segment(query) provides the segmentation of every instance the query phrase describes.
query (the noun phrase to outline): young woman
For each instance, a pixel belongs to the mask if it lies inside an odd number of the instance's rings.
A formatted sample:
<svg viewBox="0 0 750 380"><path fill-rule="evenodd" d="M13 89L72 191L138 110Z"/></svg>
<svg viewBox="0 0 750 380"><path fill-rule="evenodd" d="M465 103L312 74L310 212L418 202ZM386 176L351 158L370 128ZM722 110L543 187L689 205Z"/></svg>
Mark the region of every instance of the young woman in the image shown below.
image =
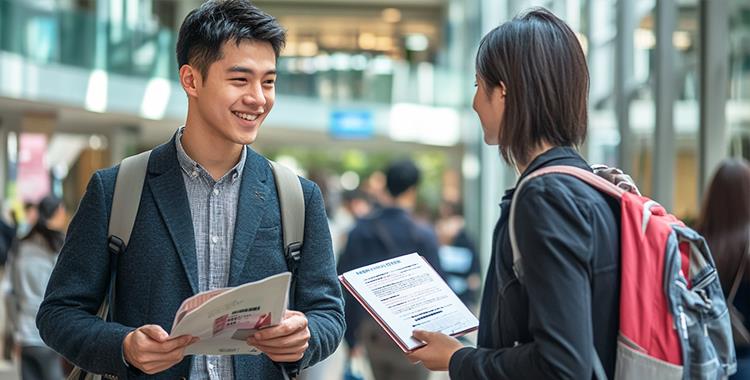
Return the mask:
<svg viewBox="0 0 750 380"><path fill-rule="evenodd" d="M428 344L409 356L412 361L420 361L431 370L449 370L452 379L591 379L594 375L594 363L601 362L608 378L613 378L618 324L619 272L619 214L617 203L579 180L562 174L551 174L528 181L516 199L515 229L518 246L523 256L523 285L517 280L512 268L512 254L507 219L515 189L508 190L502 198L501 215L493 234L493 249L482 300L477 347L464 347L455 339L439 333L415 331L414 336ZM587 125L587 98L589 78L584 54L574 33L564 22L545 9L535 9L494 29L482 39L476 59L476 92L473 105L482 125L485 144L498 145L502 157L522 174L519 181L538 169L553 165L566 165L591 170L576 149L584 141Z"/></svg>
<svg viewBox="0 0 750 380"><path fill-rule="evenodd" d="M744 341L736 336L735 343L738 371L731 379L750 379L750 347L747 343L750 326L746 321L750 316L750 257L748 257L750 245L750 165L745 159L727 159L720 164L705 194L697 230L705 237L714 257L724 292L731 300L736 312L744 318Z"/></svg>
<svg viewBox="0 0 750 380"><path fill-rule="evenodd" d="M17 254L12 263L13 292L17 314L16 343L21 347L21 378L25 380L57 380L63 377L60 357L56 352L46 346L40 337L35 321L38 310L44 296L46 287L65 237L64 232L67 225L67 215L64 206L59 198L48 196L41 200L38 206L38 219L27 236L20 241Z"/></svg>

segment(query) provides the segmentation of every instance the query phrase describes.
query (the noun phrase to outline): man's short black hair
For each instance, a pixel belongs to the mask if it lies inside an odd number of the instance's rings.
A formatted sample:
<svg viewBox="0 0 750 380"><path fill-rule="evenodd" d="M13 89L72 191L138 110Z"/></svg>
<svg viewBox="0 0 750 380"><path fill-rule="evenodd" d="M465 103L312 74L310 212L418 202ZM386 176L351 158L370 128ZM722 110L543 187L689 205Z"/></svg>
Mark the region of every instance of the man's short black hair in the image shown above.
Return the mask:
<svg viewBox="0 0 750 380"><path fill-rule="evenodd" d="M392 197L397 197L410 188L417 185L420 179L421 173L419 169L412 160L399 160L391 163L386 170L386 186Z"/></svg>
<svg viewBox="0 0 750 380"><path fill-rule="evenodd" d="M184 65L189 64L200 70L202 77L206 77L211 64L222 58L222 48L226 41L234 41L238 46L244 40L267 42L271 44L277 58L285 44L286 32L273 16L269 15L246 0L210 0L190 12L186 17L180 28L176 49L178 69Z"/></svg>

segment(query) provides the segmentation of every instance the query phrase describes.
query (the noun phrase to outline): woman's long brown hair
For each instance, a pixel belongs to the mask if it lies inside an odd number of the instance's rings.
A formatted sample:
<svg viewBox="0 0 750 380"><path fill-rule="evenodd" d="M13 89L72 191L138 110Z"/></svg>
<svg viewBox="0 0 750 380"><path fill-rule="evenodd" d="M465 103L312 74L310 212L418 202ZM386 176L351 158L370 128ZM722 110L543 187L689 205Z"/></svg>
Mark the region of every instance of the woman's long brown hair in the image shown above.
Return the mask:
<svg viewBox="0 0 750 380"><path fill-rule="evenodd" d="M705 194L697 229L706 239L716 264L724 291L728 293L744 255L748 253L748 244L750 244L750 165L745 159L727 159L722 162L716 172ZM750 281L750 266L748 266L743 281Z"/></svg>

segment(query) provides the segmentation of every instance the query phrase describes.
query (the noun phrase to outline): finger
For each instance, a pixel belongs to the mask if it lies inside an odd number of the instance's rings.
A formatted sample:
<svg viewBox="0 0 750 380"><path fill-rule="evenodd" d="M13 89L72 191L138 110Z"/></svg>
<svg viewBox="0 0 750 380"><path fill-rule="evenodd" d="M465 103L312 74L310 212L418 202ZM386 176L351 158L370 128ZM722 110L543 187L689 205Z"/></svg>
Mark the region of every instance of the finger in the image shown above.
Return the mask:
<svg viewBox="0 0 750 380"><path fill-rule="evenodd" d="M277 355L271 354L273 355L267 355L272 361L284 363L285 362L295 362L300 360L303 356L302 354L284 355Z"/></svg>
<svg viewBox="0 0 750 380"><path fill-rule="evenodd" d="M310 345L306 342L298 345L281 347L272 347L256 345L255 347L259 349L262 352L268 354L274 354L278 355L287 354L295 354L304 353L309 346Z"/></svg>
<svg viewBox="0 0 750 380"><path fill-rule="evenodd" d="M188 345L194 342L194 337L187 335L182 335L184 336L177 337L166 341L160 344L158 349L155 351L163 353L168 353L176 350L183 349Z"/></svg>
<svg viewBox="0 0 750 380"><path fill-rule="evenodd" d="M420 361L418 357L412 354L407 354L406 356L409 361L413 364L414 364Z"/></svg>
<svg viewBox="0 0 750 380"><path fill-rule="evenodd" d="M432 333L427 331L421 330L414 330L412 334L412 336L416 339L417 339L426 343L429 343L432 337Z"/></svg>
<svg viewBox="0 0 750 380"><path fill-rule="evenodd" d="M417 357L407 356L408 360L413 364L418 364L422 363L421 359Z"/></svg>
<svg viewBox="0 0 750 380"><path fill-rule="evenodd" d="M253 336L256 340L267 340L287 336L294 334L303 329L307 328L307 319L303 316L295 315L282 321L279 325L261 330L255 333Z"/></svg>
<svg viewBox="0 0 750 380"><path fill-rule="evenodd" d="M152 339L158 342L164 342L168 340L170 336L166 332L161 326L157 325L146 325L139 328L138 330L142 332L147 336Z"/></svg>
<svg viewBox="0 0 750 380"><path fill-rule="evenodd" d="M252 336L248 337L247 343L251 345L260 345L272 347L279 347L300 345L308 341L310 337L309 329L304 329L293 334L276 338L266 339L257 339Z"/></svg>
<svg viewBox="0 0 750 380"><path fill-rule="evenodd" d="M171 367L180 362L184 359L184 355L185 347L183 346L168 352L156 353L152 352L143 354L141 364L145 367L153 369L160 369L160 371Z"/></svg>

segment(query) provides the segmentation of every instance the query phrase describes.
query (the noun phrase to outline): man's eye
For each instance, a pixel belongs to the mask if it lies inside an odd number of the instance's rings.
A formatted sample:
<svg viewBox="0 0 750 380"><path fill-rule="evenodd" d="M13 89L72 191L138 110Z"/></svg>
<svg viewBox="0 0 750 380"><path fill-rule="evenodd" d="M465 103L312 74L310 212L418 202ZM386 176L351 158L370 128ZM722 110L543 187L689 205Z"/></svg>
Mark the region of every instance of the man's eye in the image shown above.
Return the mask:
<svg viewBox="0 0 750 380"><path fill-rule="evenodd" d="M247 79L245 78L241 78L241 77L239 78L231 78L230 80L234 82L243 83L247 82Z"/></svg>
<svg viewBox="0 0 750 380"><path fill-rule="evenodd" d="M264 84L271 85L275 84L275 79L269 79L265 81L264 80Z"/></svg>

